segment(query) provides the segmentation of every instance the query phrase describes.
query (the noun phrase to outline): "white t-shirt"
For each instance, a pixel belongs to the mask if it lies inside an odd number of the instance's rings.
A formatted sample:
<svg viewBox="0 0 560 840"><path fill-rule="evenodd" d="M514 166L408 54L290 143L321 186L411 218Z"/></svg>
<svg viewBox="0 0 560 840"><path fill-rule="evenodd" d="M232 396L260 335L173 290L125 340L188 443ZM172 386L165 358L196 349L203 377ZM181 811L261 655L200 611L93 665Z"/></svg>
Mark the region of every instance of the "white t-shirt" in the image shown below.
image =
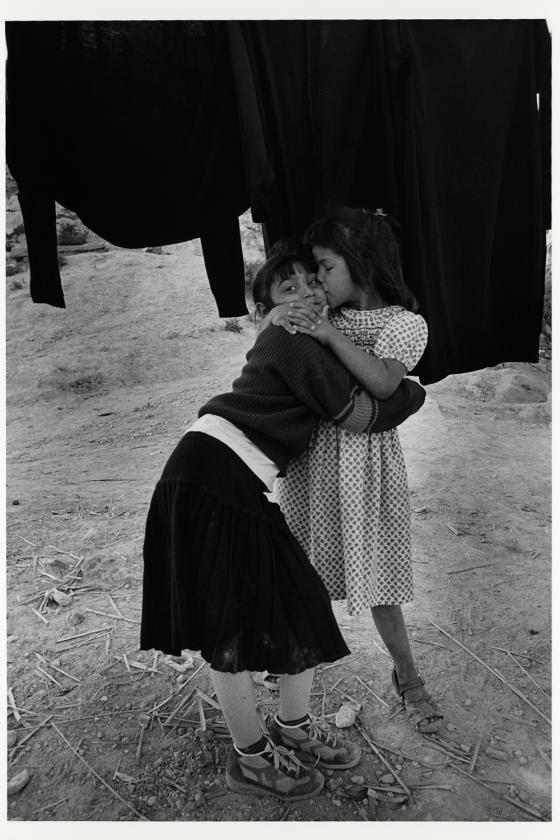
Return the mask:
<svg viewBox="0 0 560 840"><path fill-rule="evenodd" d="M279 472L276 463L269 458L236 426L224 418L211 414L205 414L200 417L188 428L186 432L202 432L219 440L235 452L240 458L257 476L266 486L271 493L273 484Z"/></svg>

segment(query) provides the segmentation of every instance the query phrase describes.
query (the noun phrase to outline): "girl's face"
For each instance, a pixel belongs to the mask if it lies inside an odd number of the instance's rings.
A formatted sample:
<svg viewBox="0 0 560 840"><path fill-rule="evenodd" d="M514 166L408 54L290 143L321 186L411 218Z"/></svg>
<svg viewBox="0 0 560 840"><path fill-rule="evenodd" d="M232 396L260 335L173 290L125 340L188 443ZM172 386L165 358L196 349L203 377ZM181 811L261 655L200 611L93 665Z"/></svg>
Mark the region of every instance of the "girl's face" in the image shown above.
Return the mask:
<svg viewBox="0 0 560 840"><path fill-rule="evenodd" d="M315 246L312 250L314 258L318 265L317 277L323 288L330 308L334 309L344 305L350 305L356 302L361 296L362 290L352 281L345 259L328 248Z"/></svg>
<svg viewBox="0 0 560 840"><path fill-rule="evenodd" d="M294 266L294 273L284 280L280 280L272 285L270 292L270 297L274 306L295 301L307 303L320 313L327 301L322 287L315 274L306 273L301 266Z"/></svg>

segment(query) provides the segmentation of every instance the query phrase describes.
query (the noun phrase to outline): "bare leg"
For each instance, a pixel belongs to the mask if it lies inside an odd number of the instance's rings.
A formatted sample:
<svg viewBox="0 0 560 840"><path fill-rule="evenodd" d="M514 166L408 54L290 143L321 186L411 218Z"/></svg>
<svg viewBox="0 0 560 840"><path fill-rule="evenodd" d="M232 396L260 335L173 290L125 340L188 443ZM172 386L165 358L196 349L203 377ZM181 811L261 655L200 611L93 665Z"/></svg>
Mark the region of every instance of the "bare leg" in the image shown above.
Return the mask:
<svg viewBox="0 0 560 840"><path fill-rule="evenodd" d="M263 735L257 710L253 682L249 671L240 672L235 674L220 672L210 669L210 676L224 716L234 743L238 748L243 749L259 741Z"/></svg>
<svg viewBox="0 0 560 840"><path fill-rule="evenodd" d="M373 620L380 635L393 659L398 682L402 686L417 678L418 674L411 650L405 623L400 605L380 605L371 608ZM410 715L413 713L419 731L428 732L437 731L441 726L443 718L424 686L420 685L406 690L405 695L405 702Z"/></svg>
<svg viewBox="0 0 560 840"><path fill-rule="evenodd" d="M407 682L417 676L417 671L411 651L406 627L400 605L379 605L371 608L372 616L377 629L381 637L393 659L399 682Z"/></svg>
<svg viewBox="0 0 560 840"><path fill-rule="evenodd" d="M287 721L296 720L305 716L309 711L309 703L311 690L315 669L312 668L295 675L280 675L279 682L279 715L282 720Z"/></svg>

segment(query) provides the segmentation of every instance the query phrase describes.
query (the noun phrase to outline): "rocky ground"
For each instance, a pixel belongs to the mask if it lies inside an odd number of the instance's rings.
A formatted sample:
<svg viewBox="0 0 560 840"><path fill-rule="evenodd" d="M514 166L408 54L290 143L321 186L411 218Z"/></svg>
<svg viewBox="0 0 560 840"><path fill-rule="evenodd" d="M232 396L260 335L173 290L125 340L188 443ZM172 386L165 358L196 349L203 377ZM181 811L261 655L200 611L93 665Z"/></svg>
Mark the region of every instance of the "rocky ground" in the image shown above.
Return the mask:
<svg viewBox="0 0 560 840"><path fill-rule="evenodd" d="M544 337L540 364L515 363L449 378L429 388L425 407L402 427L401 437L409 470L414 533L415 602L405 609L416 658L429 686L445 713L447 723L436 739L414 733L391 690L389 659L367 616L348 617L342 604L335 607L352 655L337 665L318 669L313 692L314 711L332 721L343 703L359 708L356 723L346 733L363 746L363 760L355 770L330 774L319 797L287 807L276 799L235 796L224 787L224 767L230 743L204 664L195 650L175 660L139 650L143 526L151 491L167 456L204 399L230 385L255 337L251 319L220 321L208 287L199 242L133 252L102 243L66 213L58 216L66 310L31 303L20 216L14 195L7 202L7 402L8 820L13 821L457 821L548 821L551 815L550 690L550 337ZM258 227L245 218L242 229L249 264L263 256ZM275 707L275 694L262 686L256 689L263 712Z"/></svg>

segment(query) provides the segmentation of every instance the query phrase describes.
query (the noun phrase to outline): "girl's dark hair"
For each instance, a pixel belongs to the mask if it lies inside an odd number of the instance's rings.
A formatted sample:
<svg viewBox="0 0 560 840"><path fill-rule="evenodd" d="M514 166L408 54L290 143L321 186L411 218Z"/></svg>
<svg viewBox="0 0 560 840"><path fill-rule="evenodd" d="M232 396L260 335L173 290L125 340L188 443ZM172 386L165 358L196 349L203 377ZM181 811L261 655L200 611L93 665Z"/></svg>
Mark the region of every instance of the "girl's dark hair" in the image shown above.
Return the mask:
<svg viewBox="0 0 560 840"><path fill-rule="evenodd" d="M271 299L271 290L273 285L287 279L296 272L297 266L310 273L315 273L316 265L310 253L303 246L295 247L290 251L282 251L282 246L279 246L274 255L270 257L257 273L252 286L252 295L255 304L261 303L267 313L274 305Z"/></svg>
<svg viewBox="0 0 560 840"><path fill-rule="evenodd" d="M362 288L375 290L387 305L399 305L416 313L419 308L418 301L403 279L399 242L397 238L398 223L388 215L379 211L373 212L366 209L341 207L337 209L329 216L312 223L304 235L304 243L308 248L319 247L327 248L344 258L353 281Z"/></svg>

